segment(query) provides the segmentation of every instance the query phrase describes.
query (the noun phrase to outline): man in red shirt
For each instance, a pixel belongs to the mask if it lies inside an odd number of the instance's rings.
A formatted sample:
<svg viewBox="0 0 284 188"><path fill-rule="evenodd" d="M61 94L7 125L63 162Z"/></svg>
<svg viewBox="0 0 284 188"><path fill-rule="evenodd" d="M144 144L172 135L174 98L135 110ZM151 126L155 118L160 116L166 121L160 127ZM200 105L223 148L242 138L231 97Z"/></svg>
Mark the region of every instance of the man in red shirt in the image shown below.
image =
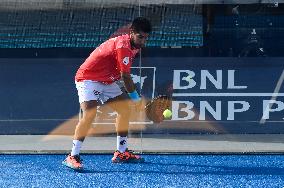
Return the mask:
<svg viewBox="0 0 284 188"><path fill-rule="evenodd" d="M145 160L139 156L134 154L127 149L127 139L129 123L130 108L128 103L116 81L121 79L123 80L125 89L133 103L137 105L141 104L141 99L137 92L130 74L130 70L134 57L145 44L148 37L152 29L150 21L147 18L139 17L132 22L129 33L112 38L106 41L94 50L77 71L75 78L76 87L78 92L80 106L83 111L83 115L76 127L74 137L72 151L63 162L63 164L71 168L78 170L82 169L83 167L79 154L80 152L81 146L96 115L97 107L100 102L108 104L111 108L117 112L116 126L117 138L117 148L111 161L115 163L122 162L141 162Z"/></svg>

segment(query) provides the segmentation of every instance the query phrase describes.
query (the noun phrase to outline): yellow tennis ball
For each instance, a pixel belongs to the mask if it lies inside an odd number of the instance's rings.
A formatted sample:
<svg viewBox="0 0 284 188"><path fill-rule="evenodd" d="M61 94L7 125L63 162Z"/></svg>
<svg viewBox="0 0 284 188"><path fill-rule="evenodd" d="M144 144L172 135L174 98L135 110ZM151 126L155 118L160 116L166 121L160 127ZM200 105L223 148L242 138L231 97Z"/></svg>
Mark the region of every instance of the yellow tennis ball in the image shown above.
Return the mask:
<svg viewBox="0 0 284 188"><path fill-rule="evenodd" d="M169 118L173 115L172 114L171 110L167 109L163 112L163 114L164 118L168 119Z"/></svg>

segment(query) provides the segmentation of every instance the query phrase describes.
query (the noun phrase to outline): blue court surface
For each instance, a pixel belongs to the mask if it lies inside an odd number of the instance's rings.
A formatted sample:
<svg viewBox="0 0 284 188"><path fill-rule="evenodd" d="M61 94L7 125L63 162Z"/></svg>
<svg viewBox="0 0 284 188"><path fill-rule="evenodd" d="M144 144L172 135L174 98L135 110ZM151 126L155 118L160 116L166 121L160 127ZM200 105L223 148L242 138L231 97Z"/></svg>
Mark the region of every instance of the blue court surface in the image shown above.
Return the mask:
<svg viewBox="0 0 284 188"><path fill-rule="evenodd" d="M76 172L61 165L62 160L66 157L62 155L0 155L0 165L1 171L0 186L5 187L108 187L183 187L258 187L271 187L275 188L280 187L284 187L284 155L144 155L146 162L141 164L112 164L110 161L112 155L81 155L85 166L84 172Z"/></svg>

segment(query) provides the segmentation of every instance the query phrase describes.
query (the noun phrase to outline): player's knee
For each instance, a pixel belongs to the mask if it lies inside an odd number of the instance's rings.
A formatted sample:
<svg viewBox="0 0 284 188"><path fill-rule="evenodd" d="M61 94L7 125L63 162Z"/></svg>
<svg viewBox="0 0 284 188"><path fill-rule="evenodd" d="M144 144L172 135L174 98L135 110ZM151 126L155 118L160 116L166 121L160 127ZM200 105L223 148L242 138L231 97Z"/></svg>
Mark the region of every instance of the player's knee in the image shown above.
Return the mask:
<svg viewBox="0 0 284 188"><path fill-rule="evenodd" d="M94 110L87 110L83 111L83 115L81 119L80 118L80 122L84 123L88 123L87 124L92 122L94 119L96 115L96 109L92 109Z"/></svg>

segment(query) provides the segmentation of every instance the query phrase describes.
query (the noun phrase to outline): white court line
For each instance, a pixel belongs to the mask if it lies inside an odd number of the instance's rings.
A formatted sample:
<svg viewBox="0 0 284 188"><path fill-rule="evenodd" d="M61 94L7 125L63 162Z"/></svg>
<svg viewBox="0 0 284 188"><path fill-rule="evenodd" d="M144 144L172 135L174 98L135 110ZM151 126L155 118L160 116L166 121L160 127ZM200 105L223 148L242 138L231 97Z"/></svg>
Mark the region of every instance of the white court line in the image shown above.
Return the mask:
<svg viewBox="0 0 284 188"><path fill-rule="evenodd" d="M178 122L193 123L246 123L244 122L252 123L256 123L260 122L258 120L254 121L247 121L243 120L245 121L225 120L216 120L208 121L200 120L198 121L194 120L196 121L186 120L177 120L173 122ZM284 120L276 121L270 120L265 122L274 123L284 123ZM174 121L172 120L165 120L164 121L168 122L170 121Z"/></svg>
<svg viewBox="0 0 284 188"><path fill-rule="evenodd" d="M132 125L135 124L145 124L150 125L154 123L152 122L130 122L128 123ZM97 125L102 125L115 124L114 122L108 122L98 123L96 122L91 124L95 125L99 124Z"/></svg>
<svg viewBox="0 0 284 188"><path fill-rule="evenodd" d="M241 121L223 120L218 120L206 121L202 120L198 121L184 120L164 120L164 122L170 122L175 123L179 122L188 123L219 123L259 123L259 121L258 120L254 121ZM129 123L134 125L137 124L143 124L150 125L155 124L152 122L131 122ZM102 123L91 123L94 125L100 124L103 125L113 125L116 123L112 122L106 122ZM265 122L274 123L284 123L284 120L278 121L274 121L270 120Z"/></svg>
<svg viewBox="0 0 284 188"><path fill-rule="evenodd" d="M66 121L71 120L78 121L78 119L76 118L72 118L68 119L4 119L0 120L0 122L8 122L6 121L10 122L14 122L25 121Z"/></svg>
<svg viewBox="0 0 284 188"><path fill-rule="evenodd" d="M281 75L274 90L274 92L275 94L278 93L282 85L284 78L284 70L283 70ZM263 115L259 122L260 124L264 124L266 121L267 120L262 117L266 117L267 117L267 115L269 112L270 107L271 109L272 103L269 103L269 105L267 105L265 110L263 114ZM271 100L276 100L277 96L281 96L280 95L273 95L270 100L273 101Z"/></svg>
<svg viewBox="0 0 284 188"><path fill-rule="evenodd" d="M273 97L284 96L284 93L280 93L274 92L276 93L173 93L173 96L176 97ZM283 76L284 78L284 74L283 72ZM282 82L281 83L282 85Z"/></svg>
<svg viewBox="0 0 284 188"><path fill-rule="evenodd" d="M184 122L191 123L189 122L200 123L210 123L215 122L222 123L226 122L227 123L236 123L253 122L260 122L258 121L244 121L220 120L205 121L203 120L196 121L186 120L163 120L166 122L174 122L172 123L180 122ZM6 120L0 120L0 122L11 122L16 121L14 122L21 121L64 121L71 120L78 121L78 119L16 119L14 120L8 119ZM154 124L152 121L148 121L146 122L130 122L130 124L145 124L149 125ZM269 120L265 122L276 123L283 123L284 121L284 120L278 121ZM113 122L104 122L102 123L91 123L94 124L116 124Z"/></svg>

